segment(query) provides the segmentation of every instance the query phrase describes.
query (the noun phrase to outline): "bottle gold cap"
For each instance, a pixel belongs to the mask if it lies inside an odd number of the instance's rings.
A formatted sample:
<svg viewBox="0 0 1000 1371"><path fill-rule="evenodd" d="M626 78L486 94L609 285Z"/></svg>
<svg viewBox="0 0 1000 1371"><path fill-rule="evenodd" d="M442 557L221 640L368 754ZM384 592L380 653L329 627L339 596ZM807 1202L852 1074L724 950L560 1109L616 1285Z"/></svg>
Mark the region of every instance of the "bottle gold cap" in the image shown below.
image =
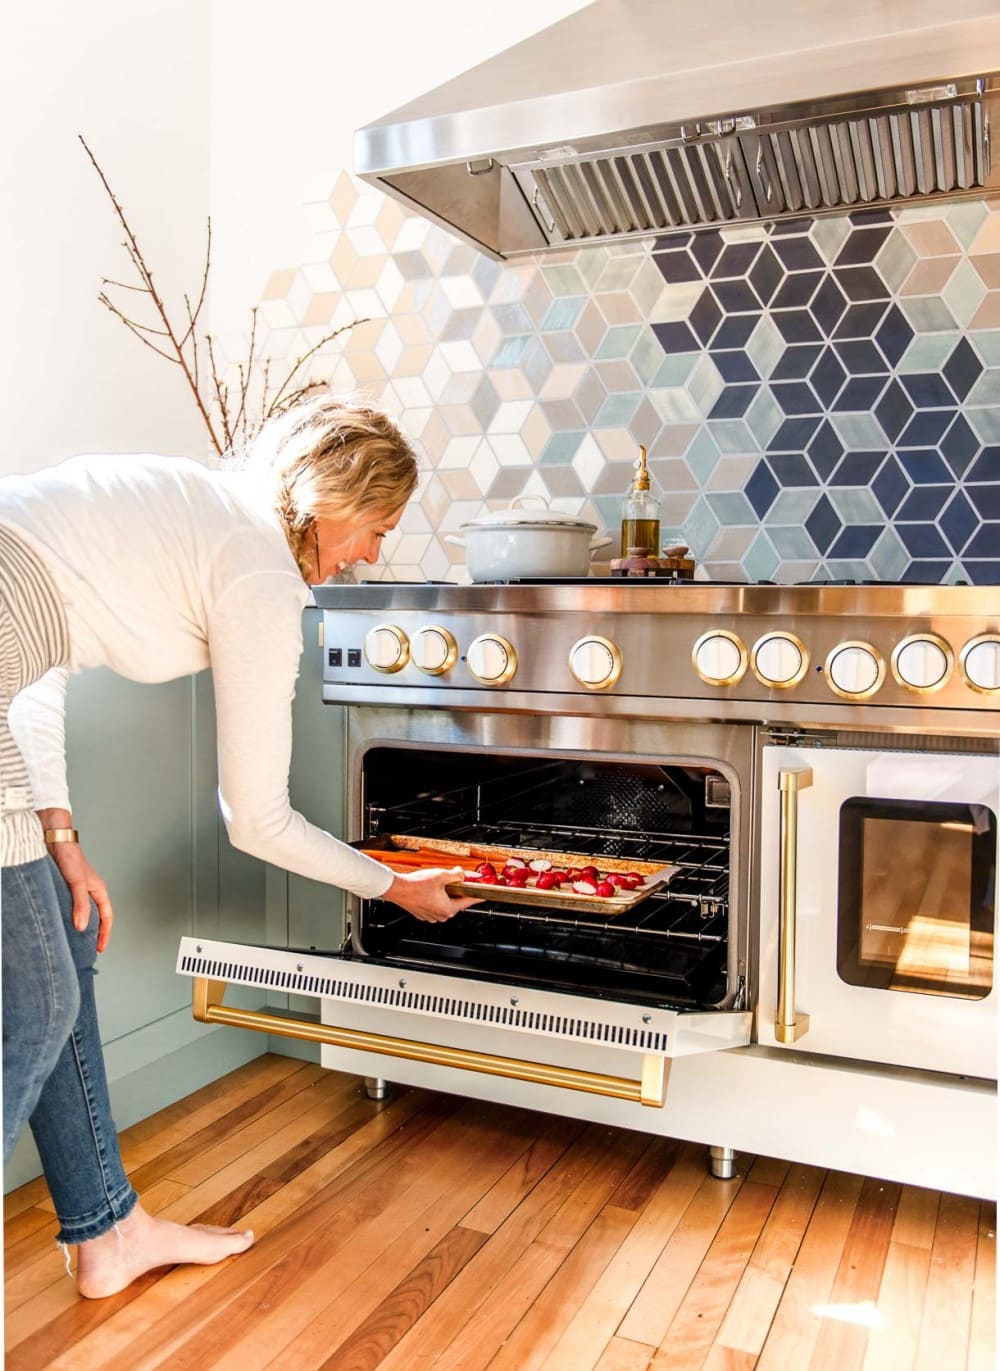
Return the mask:
<svg viewBox="0 0 1000 1371"><path fill-rule="evenodd" d="M632 491L644 491L650 489L650 480L647 465L647 450L641 444L639 448L640 455L634 464L635 474L632 485Z"/></svg>

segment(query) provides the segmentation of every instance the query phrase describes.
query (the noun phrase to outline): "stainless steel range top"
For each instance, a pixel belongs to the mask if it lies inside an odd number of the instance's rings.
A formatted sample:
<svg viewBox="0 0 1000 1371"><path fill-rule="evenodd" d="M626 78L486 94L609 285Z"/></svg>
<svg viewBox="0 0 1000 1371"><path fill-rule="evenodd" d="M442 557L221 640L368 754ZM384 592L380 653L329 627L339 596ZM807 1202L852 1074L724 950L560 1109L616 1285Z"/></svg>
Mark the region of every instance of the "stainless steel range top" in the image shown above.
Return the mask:
<svg viewBox="0 0 1000 1371"><path fill-rule="evenodd" d="M548 713L625 714L664 713L776 724L849 723L853 727L988 734L1000 733L1000 588L914 585L747 585L599 579L580 583L446 585L385 582L315 587L316 602L324 611L324 699L332 703L408 704Z"/></svg>

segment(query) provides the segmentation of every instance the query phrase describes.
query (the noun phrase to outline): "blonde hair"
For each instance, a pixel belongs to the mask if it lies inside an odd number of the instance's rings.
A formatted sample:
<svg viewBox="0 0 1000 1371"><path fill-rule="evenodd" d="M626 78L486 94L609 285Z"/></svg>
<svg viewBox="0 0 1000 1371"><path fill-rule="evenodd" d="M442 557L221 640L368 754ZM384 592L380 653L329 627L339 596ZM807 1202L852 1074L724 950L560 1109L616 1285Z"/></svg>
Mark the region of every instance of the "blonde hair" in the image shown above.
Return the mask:
<svg viewBox="0 0 1000 1371"><path fill-rule="evenodd" d="M358 398L324 394L301 401L263 424L237 463L258 479L283 524L291 551L306 578L314 568L309 536L318 517L347 519L360 515L388 518L398 513L414 491L418 476L417 461L409 442L389 415Z"/></svg>

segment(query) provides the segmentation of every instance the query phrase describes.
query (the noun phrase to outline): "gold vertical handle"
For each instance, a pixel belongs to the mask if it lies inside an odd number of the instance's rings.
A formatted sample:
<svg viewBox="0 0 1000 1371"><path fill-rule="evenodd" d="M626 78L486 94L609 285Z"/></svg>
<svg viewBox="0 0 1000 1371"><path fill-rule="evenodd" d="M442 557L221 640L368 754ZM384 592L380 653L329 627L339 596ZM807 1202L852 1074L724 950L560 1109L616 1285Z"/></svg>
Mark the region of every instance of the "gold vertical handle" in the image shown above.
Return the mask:
<svg viewBox="0 0 1000 1371"><path fill-rule="evenodd" d="M813 784L813 771L809 768L779 770L778 785L780 796L780 826L779 831L780 853L778 983L778 993L775 1032L778 1043L794 1043L809 1030L809 1017L805 1014L796 1014L796 919L797 897L798 792Z"/></svg>

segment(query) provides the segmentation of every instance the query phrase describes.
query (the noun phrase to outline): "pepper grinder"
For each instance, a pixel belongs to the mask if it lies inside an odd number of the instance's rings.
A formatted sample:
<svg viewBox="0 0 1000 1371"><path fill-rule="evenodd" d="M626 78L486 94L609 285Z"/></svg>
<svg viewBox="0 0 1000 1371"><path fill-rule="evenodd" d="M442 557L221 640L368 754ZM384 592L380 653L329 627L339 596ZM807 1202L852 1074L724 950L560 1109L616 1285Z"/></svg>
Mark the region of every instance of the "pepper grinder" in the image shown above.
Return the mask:
<svg viewBox="0 0 1000 1371"><path fill-rule="evenodd" d="M643 549L648 555L656 556L659 548L660 532L660 515L659 500L651 493L646 448L640 445L640 455L634 464L635 473L630 490L623 503L621 526L621 555L624 559L629 553L629 549Z"/></svg>

